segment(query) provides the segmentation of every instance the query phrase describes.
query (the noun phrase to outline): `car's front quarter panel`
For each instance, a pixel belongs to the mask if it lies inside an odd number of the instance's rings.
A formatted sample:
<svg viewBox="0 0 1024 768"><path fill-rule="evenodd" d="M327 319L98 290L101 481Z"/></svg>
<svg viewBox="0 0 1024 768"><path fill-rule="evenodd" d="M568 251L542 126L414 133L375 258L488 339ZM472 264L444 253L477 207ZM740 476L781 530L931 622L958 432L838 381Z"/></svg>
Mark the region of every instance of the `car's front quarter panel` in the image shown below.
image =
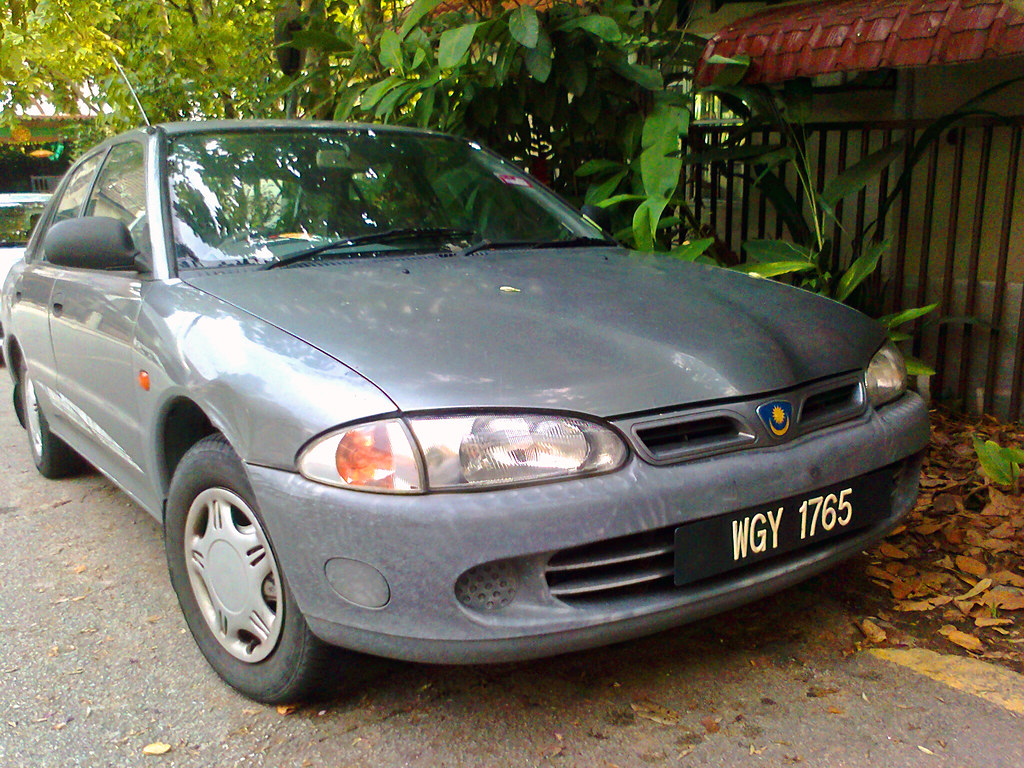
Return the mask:
<svg viewBox="0 0 1024 768"><path fill-rule="evenodd" d="M138 320L134 350L137 367L150 375L150 390L141 391L143 430L153 441L148 459L152 477L160 478L161 446L165 418L174 402L183 399L196 403L216 429L223 433L240 457L252 464L294 470L297 452L307 440L337 424L395 411L395 406L380 390L339 362L297 338L179 280L159 281L151 285Z"/></svg>

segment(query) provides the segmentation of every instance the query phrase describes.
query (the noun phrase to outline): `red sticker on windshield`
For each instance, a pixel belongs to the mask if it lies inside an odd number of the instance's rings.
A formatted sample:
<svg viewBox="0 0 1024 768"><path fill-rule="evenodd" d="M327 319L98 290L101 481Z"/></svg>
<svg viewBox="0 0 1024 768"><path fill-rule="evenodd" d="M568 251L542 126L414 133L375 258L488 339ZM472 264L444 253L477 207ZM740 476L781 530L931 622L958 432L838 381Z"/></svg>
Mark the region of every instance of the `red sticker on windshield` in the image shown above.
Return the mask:
<svg viewBox="0 0 1024 768"><path fill-rule="evenodd" d="M509 174L498 174L498 178L504 183L510 185L532 188L532 184L527 179Z"/></svg>

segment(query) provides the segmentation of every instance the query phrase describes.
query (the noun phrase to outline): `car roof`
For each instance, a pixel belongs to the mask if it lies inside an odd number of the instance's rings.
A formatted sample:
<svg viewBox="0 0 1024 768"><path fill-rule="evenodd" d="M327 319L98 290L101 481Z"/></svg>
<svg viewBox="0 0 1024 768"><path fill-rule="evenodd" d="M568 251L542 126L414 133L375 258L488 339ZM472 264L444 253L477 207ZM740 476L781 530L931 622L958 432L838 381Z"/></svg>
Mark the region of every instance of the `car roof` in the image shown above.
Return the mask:
<svg viewBox="0 0 1024 768"><path fill-rule="evenodd" d="M445 135L427 130L397 126L389 126L377 124L336 122L293 119L274 119L272 120L210 120L173 122L157 124L154 128L170 135L177 135L197 133L240 131L323 130L329 131L344 130L356 130L393 133L407 133L429 135Z"/></svg>
<svg viewBox="0 0 1024 768"><path fill-rule="evenodd" d="M170 137L218 132L267 132L297 130L320 131L359 131L442 137L458 140L466 139L441 132L415 128L367 123L354 123L317 120L291 119L266 119L262 120L204 120L169 122L143 126L113 136L91 147L88 153L128 139L141 140L158 132Z"/></svg>

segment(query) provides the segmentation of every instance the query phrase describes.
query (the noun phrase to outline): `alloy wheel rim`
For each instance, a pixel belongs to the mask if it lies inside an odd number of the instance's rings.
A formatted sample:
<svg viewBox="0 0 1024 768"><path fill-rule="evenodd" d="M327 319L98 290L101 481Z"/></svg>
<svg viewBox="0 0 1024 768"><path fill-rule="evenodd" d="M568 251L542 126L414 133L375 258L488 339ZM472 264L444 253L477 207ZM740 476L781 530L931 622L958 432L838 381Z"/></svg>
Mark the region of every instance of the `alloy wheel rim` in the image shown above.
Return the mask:
<svg viewBox="0 0 1024 768"><path fill-rule="evenodd" d="M185 523L184 552L190 585L201 613L216 640L230 654L241 661L255 663L266 659L276 646L283 623L283 605L278 567L266 536L254 512L238 495L224 488L210 488L199 494L189 508Z"/></svg>

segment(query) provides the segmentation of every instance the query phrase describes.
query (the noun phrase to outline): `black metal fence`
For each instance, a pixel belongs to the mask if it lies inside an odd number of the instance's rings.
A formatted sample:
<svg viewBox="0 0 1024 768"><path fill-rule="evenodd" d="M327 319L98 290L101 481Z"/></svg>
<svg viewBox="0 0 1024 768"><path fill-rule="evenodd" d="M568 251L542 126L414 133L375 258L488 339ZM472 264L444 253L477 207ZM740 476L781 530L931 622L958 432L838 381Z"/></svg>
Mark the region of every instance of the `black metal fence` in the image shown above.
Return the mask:
<svg viewBox="0 0 1024 768"><path fill-rule="evenodd" d="M843 269L855 258L870 228L870 238L891 241L880 268L867 284L874 311L884 313L938 302L938 310L915 324L914 337L907 349L936 368L929 387L933 395L955 401L970 411L992 413L1004 419L1021 420L1024 369L1024 209L1024 174L1019 173L1023 120L963 123L945 132L912 163L914 145L929 124L922 122L833 123L808 126L805 145L815 187L821 191L829 179L873 153L903 140L902 158L879 172L866 188L837 204L827 224L832 245L832 268ZM721 161L693 170L687 189L696 217L716 234L726 248L740 254L744 240L790 237L784 221L757 186L755 165L741 161ZM733 127L701 125L691 132L691 140L709 149L723 144ZM792 168L778 171L799 206L807 210L810 203ZM763 131L749 140L767 145L780 143L780 135ZM891 195L886 215L871 228ZM909 184L897 185L909 166Z"/></svg>

